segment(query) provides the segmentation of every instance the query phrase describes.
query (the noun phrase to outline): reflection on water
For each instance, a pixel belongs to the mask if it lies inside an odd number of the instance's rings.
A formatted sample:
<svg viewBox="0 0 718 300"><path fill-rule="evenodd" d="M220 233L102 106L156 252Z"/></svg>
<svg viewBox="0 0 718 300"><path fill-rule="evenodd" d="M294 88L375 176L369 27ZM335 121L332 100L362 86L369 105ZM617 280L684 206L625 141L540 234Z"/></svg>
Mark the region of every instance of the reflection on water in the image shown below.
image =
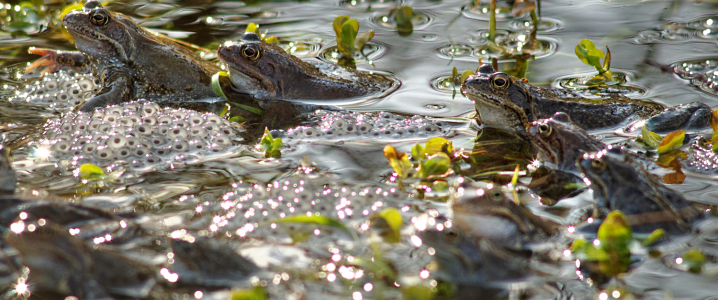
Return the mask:
<svg viewBox="0 0 718 300"><path fill-rule="evenodd" d="M570 88L583 87L591 69L574 56L574 45L585 37L610 46L616 76L629 82L624 94L671 105L697 100L716 106L716 61L705 53L714 53L718 24L713 3L639 2L628 5L605 1L543 3L535 40L528 14L512 15L512 3L498 1L496 45L488 43L489 2L460 0L411 2L378 0L256 1L198 1L178 3L114 2L108 8L130 15L144 26L214 51L219 43L241 37L244 27L252 21L280 38L280 46L299 57L336 61L338 56L331 21L343 13L360 21L362 30L375 29L376 36L355 59L361 70L391 74L398 82L395 89L381 97L340 104L348 113L320 112L302 126L272 132L285 141L281 159L266 159L250 140L221 139L235 133L220 131L234 127L223 119L211 123L207 114L176 116L178 110L112 111L96 116L68 113L78 101L94 91L98 82L90 76L56 73L28 82L16 72L36 57L26 53L29 46L74 50L49 13L31 13L29 8L5 4L0 10L5 21L0 26L0 66L0 84L0 108L0 131L13 152L19 183L18 194L32 202L2 199L3 230L16 250L6 245L8 260L0 262L0 284L7 299L28 288L67 294L162 299L229 298L228 287L263 286L275 298L299 299L350 298L401 299L406 287L421 286L430 291L444 287L434 259L441 246L421 239L416 219L428 220L438 240L454 241L446 222L436 222L449 211L447 203L417 199L412 189L386 183L392 171L382 151L387 143L408 154L416 144L442 135L467 153L460 171L477 179L509 184L514 166L532 163L532 149L523 139L486 128L478 130L466 120L445 118L467 116L474 110L472 101L453 93L450 69L475 70L479 62L496 58L502 71L527 65L526 77L532 84ZM714 219L696 225L696 234L660 244L661 257L639 254L621 289L588 284L576 275L576 262L566 255L567 241L542 244L538 266L514 259L537 283L523 281L507 283L497 296L546 298L577 297L608 299L628 295L700 299L714 297L715 264L718 260ZM716 205L716 156L709 149L697 146L683 161L686 183L671 186L697 202ZM524 189L530 178L521 177L516 197L540 216L565 224L571 217L568 212L591 202L589 192L547 207ZM391 207L401 215L400 242L385 242L380 214ZM99 165L114 177L100 182L85 182L73 172L85 161ZM414 9L411 36L399 34L391 9L410 4ZM701 275L689 273L681 260L690 247L697 247L709 261ZM448 181L449 191L440 193L444 200L461 189L460 182ZM38 248L66 258L37 263L43 256ZM280 222L290 216L315 217L311 222ZM33 288L32 275L55 274ZM88 269L109 263L125 272ZM342 221L342 226L317 222L326 216ZM100 128L95 136L82 133L88 128ZM47 12L58 10L59 4L47 3ZM62 278L63 269L79 275ZM481 244L480 251L493 251L491 245ZM507 256L523 254L496 252L486 254ZM625 140L609 133L609 141ZM205 152L222 146L220 154ZM463 253L472 259L482 253Z"/></svg>

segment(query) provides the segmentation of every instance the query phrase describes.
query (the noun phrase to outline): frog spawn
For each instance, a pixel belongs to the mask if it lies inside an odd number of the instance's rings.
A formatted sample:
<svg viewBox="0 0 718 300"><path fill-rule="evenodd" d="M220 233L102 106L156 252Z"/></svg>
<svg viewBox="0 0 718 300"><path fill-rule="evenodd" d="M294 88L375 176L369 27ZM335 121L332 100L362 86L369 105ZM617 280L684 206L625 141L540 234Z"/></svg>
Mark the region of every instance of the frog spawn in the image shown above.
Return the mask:
<svg viewBox="0 0 718 300"><path fill-rule="evenodd" d="M80 104L85 100L93 96L99 89L99 80L94 78L91 74L78 74L74 72L59 71L44 75L42 78L26 85L21 89L17 89L14 96L9 97L9 101L23 101L52 108L66 109L74 107Z"/></svg>
<svg viewBox="0 0 718 300"><path fill-rule="evenodd" d="M684 79L690 80L691 84L706 92L714 95L718 94L718 61L715 59L705 59L705 60L674 63L672 66L674 73Z"/></svg>
<svg viewBox="0 0 718 300"><path fill-rule="evenodd" d="M328 112L321 115L321 122L316 126L301 126L285 131L281 130L275 131L272 135L280 137L291 144L300 140L337 140L360 139L403 139L422 138L434 136L447 136L451 131L451 127L446 122L433 120L426 117L417 115L409 117L387 112L373 113L357 113Z"/></svg>
<svg viewBox="0 0 718 300"><path fill-rule="evenodd" d="M43 138L37 143L41 148L49 150L51 159L59 162L60 167L71 168L87 163L103 167L114 164L128 166L133 170L145 170L172 162L193 162L205 157L233 153L238 138L232 125L225 119L211 113L200 113L185 109L162 108L155 103L140 100L110 107L97 109L91 114L80 112L66 114L63 118L47 121ZM37 157L36 162L45 158Z"/></svg>
<svg viewBox="0 0 718 300"><path fill-rule="evenodd" d="M248 188L237 187L224 195L218 203L206 203L197 207L196 212L211 218L211 223L206 217L198 220L200 226L208 226L209 231L261 239L269 238L276 241L288 238L298 232L306 232L312 235L317 235L328 228L310 224L288 223L268 223L290 216L324 216L338 220L348 227L356 227L361 223L366 221L373 215L389 206L398 206L405 200L409 199L409 195L392 187L374 186L370 187L333 185L328 187L323 184L327 179L320 180L307 178L293 178L275 181L268 184L255 184Z"/></svg>

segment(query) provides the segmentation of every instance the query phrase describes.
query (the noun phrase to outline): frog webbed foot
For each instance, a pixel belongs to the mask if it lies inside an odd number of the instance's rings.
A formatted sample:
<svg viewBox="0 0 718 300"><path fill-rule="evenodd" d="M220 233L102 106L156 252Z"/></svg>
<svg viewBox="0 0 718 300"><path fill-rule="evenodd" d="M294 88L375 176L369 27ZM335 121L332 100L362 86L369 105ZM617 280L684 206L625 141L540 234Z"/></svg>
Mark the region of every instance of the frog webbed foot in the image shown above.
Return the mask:
<svg viewBox="0 0 718 300"><path fill-rule="evenodd" d="M646 125L649 130L653 132L669 132L684 129L688 130L695 129L700 129L709 127L712 116L711 108L706 104L699 102L690 102L692 103L683 104L668 108L662 112L654 116L647 120Z"/></svg>
<svg viewBox="0 0 718 300"><path fill-rule="evenodd" d="M86 101L79 109L80 111L87 112L92 112L95 108L118 104L129 101L131 100L132 90L131 80L128 75L120 73L114 73L105 80L106 83L104 88L95 96Z"/></svg>
<svg viewBox="0 0 718 300"><path fill-rule="evenodd" d="M27 51L32 54L42 55L43 57L29 65L24 71L26 73L39 67L46 66L42 71L41 74L43 76L48 73L63 69L71 69L80 72L89 72L89 60L83 53L76 51L59 51L50 49L38 48L31 48Z"/></svg>

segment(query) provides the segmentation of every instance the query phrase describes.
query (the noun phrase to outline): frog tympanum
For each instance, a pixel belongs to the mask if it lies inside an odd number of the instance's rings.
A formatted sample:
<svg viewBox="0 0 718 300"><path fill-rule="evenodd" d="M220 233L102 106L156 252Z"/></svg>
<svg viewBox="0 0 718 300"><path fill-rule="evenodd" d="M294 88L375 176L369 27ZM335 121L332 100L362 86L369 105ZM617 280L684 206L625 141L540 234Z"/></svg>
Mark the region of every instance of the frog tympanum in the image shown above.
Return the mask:
<svg viewBox="0 0 718 300"><path fill-rule="evenodd" d="M81 106L80 111L91 111L95 108L140 98L145 98L154 102L183 103L217 97L211 87L211 76L221 70L213 63L202 59L190 49L175 42L169 38L146 30L126 16L108 11L98 1L88 1L81 10L75 10L67 14L63 19L63 23L74 39L77 48L82 54L75 52L64 52L42 49L33 51L46 55L30 67L49 65L47 70L54 70L67 65L80 66L89 64L92 71L102 82L100 92Z"/></svg>
<svg viewBox="0 0 718 300"><path fill-rule="evenodd" d="M251 94L257 99L305 99L317 100L340 99L359 97L387 90L394 82L385 76L378 74L369 74L354 70L347 69L334 65L316 61L306 62L286 52L278 46L264 42L256 33L245 33L241 41L237 43L227 43L219 47L218 54L219 58L228 65L232 82L238 87Z"/></svg>

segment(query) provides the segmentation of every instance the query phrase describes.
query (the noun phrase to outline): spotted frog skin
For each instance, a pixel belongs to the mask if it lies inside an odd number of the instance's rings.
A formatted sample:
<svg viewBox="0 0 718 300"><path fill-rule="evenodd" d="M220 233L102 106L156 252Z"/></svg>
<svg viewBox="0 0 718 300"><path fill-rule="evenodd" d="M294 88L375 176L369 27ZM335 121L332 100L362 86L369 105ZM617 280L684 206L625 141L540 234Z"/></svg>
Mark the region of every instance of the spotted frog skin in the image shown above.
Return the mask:
<svg viewBox="0 0 718 300"><path fill-rule="evenodd" d="M469 76L462 85L462 93L474 102L480 123L490 126L506 128L518 131L523 131L534 121L545 118L550 118L557 112L561 111L567 113L576 125L586 130L609 127L620 124L634 115L644 119L663 111L663 106L656 103L631 99L617 94L606 99L598 100L583 98L571 90L561 89L547 89L535 87L520 79L503 73L497 72L488 64L484 64L477 71L476 75Z"/></svg>
<svg viewBox="0 0 718 300"><path fill-rule="evenodd" d="M63 24L74 38L76 46L80 52L61 52L44 49L36 49L30 52L46 55L31 66L49 65L48 70L58 69L66 65L80 66L89 65L91 70L101 81L101 91L81 106L80 111L90 112L96 108L140 98L158 102L172 104L217 97L211 87L211 76L221 70L218 66L201 58L190 49L166 37L147 31L128 17L121 14L108 11L97 1L88 1L81 10L72 11L63 18Z"/></svg>
<svg viewBox="0 0 718 300"><path fill-rule="evenodd" d="M694 207L679 193L660 183L657 177L649 173L633 156L625 154L620 149L614 148L584 154L578 161L578 166L584 177L589 181L598 208L605 208L609 210L619 210L624 213L634 232L643 233L649 233L658 228L663 228L667 233L678 234L688 232L692 222L702 218L702 212Z"/></svg>
<svg viewBox="0 0 718 300"><path fill-rule="evenodd" d="M218 56L229 68L231 79L234 85L253 95L257 99L277 99L318 100L341 99L360 97L387 90L394 82L385 76L377 74L369 74L320 62L305 62L286 52L278 46L264 42L254 33L246 33L240 42L234 43L227 43L219 47Z"/></svg>

